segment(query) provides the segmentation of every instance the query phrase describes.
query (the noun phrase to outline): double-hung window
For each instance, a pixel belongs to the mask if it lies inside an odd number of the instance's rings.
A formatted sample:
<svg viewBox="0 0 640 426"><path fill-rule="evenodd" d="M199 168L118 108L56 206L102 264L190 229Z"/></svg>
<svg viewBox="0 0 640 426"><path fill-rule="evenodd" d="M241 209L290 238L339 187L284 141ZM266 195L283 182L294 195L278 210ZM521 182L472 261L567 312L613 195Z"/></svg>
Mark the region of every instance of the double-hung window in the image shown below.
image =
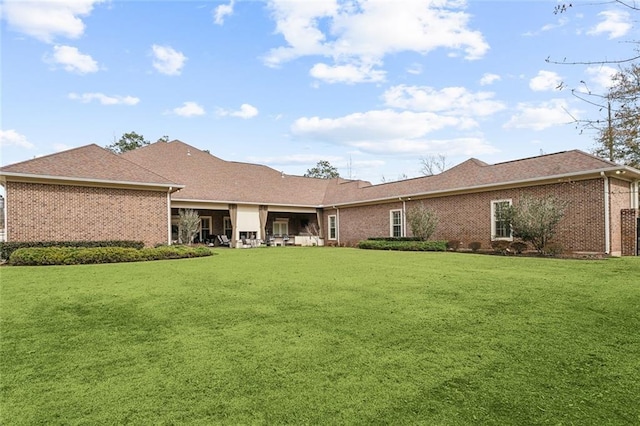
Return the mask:
<svg viewBox="0 0 640 426"><path fill-rule="evenodd" d="M337 240L337 216L335 215L331 215L329 216L328 217L328 236L329 240Z"/></svg>
<svg viewBox="0 0 640 426"><path fill-rule="evenodd" d="M390 210L390 235L393 237L403 237L403 229L404 231L402 210Z"/></svg>
<svg viewBox="0 0 640 426"><path fill-rule="evenodd" d="M509 200L496 200L492 201L491 205L492 225L491 229L492 235L492 240L513 240L512 236L511 225L506 217L505 212L506 209L511 206L512 202L509 198Z"/></svg>

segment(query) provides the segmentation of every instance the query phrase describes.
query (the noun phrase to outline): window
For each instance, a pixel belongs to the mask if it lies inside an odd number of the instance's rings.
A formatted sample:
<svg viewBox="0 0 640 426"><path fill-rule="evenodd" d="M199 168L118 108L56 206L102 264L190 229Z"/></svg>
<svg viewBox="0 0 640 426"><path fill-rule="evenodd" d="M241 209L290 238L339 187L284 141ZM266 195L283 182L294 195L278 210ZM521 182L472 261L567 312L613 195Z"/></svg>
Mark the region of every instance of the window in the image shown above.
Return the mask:
<svg viewBox="0 0 640 426"><path fill-rule="evenodd" d="M288 230L288 219L276 219L273 223L273 235L276 236L281 236L288 235L289 231Z"/></svg>
<svg viewBox="0 0 640 426"><path fill-rule="evenodd" d="M337 238L337 216L335 215L332 215L328 216L328 236L329 240L336 240Z"/></svg>
<svg viewBox="0 0 640 426"><path fill-rule="evenodd" d="M512 204L511 200L497 200L492 202L491 206L492 222L492 240L512 240L511 226L504 216L504 210Z"/></svg>
<svg viewBox="0 0 640 426"><path fill-rule="evenodd" d="M402 210L390 210L390 235L393 237L403 237L403 219Z"/></svg>
<svg viewBox="0 0 640 426"><path fill-rule="evenodd" d="M206 242L210 239L211 231L211 222L212 218L209 216L201 216L200 221L201 219L200 230L200 242Z"/></svg>

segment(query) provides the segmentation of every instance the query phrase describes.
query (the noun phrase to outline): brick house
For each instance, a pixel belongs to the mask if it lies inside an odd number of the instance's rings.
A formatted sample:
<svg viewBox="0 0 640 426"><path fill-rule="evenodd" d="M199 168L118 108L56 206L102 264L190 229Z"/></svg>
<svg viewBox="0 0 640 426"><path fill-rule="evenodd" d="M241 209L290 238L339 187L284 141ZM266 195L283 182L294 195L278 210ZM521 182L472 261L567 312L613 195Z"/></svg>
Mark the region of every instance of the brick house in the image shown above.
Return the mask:
<svg viewBox="0 0 640 426"><path fill-rule="evenodd" d="M155 143L118 156L94 144L0 168L0 180L6 191L6 235L8 241L113 239L143 240L148 246L177 240L178 210L184 208L196 209L202 221L196 240L203 242L215 241L215 236L226 234L237 248L247 237L299 245L322 244L351 246L363 239L375 236L411 236L405 220L407 210L420 202L437 212L440 221L434 239L461 240L463 246L476 241L487 247L496 239L511 240L510 230L495 213L506 204L517 203L524 195L541 196L552 194L568 201L569 205L559 226L556 240L566 251L630 255L638 255L640 170L615 164L576 150L490 165L476 159L470 159L440 174L375 185L360 180L332 179L327 180L288 175L262 165L226 161L179 141Z"/></svg>

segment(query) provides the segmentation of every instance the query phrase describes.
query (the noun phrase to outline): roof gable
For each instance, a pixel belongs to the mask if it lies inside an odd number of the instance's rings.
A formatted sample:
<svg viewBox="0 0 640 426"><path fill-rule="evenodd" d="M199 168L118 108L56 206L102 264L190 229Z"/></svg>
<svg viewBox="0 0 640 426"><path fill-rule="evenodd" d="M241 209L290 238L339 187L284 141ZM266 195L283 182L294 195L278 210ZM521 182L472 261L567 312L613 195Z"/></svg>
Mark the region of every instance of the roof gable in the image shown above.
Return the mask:
<svg viewBox="0 0 640 426"><path fill-rule="evenodd" d="M168 179L129 161L95 144L91 144L69 150L32 159L0 168L0 173L35 177L59 179L68 178L75 180L102 181L107 182L157 184L164 186L176 184Z"/></svg>

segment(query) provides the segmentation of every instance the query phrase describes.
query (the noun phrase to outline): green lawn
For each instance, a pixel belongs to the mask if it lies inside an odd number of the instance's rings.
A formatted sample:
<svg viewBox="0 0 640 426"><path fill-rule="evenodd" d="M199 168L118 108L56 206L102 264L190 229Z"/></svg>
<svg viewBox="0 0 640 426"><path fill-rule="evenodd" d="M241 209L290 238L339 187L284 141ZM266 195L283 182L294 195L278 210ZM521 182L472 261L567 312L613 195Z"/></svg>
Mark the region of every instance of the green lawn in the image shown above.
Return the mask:
<svg viewBox="0 0 640 426"><path fill-rule="evenodd" d="M1 267L0 424L25 424L427 424L538 424L589 425L640 424L640 258L587 261L489 256L453 253L387 252L337 248L284 248L221 250L209 258L139 263L56 267Z"/></svg>

